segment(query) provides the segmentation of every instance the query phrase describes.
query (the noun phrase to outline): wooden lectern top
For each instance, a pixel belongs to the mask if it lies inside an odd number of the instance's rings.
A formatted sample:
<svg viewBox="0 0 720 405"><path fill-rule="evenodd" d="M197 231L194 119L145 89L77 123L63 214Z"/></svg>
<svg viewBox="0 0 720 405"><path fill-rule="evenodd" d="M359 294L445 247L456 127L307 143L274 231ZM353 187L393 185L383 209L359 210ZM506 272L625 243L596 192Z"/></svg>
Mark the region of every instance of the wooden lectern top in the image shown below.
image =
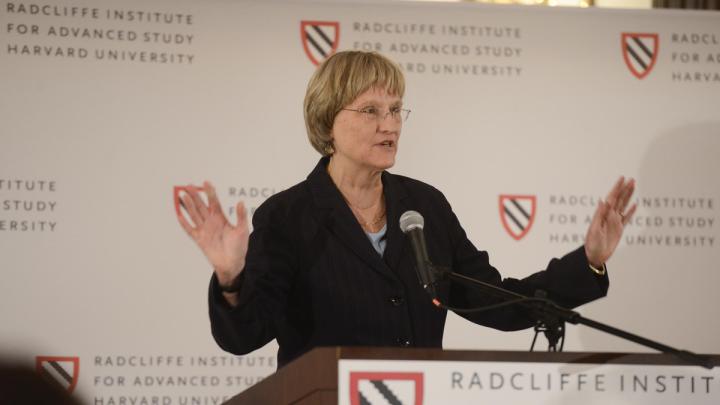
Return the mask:
<svg viewBox="0 0 720 405"><path fill-rule="evenodd" d="M646 365L686 365L680 360L670 355L647 353L611 353L567 352L556 353L548 352L490 351L449 350L426 348L323 347L313 349L287 365L257 384L227 401L226 405L261 405L265 404L324 405L337 404L338 378L338 361L345 359L389 360L461 361L571 363ZM715 364L720 364L720 355L713 355Z"/></svg>

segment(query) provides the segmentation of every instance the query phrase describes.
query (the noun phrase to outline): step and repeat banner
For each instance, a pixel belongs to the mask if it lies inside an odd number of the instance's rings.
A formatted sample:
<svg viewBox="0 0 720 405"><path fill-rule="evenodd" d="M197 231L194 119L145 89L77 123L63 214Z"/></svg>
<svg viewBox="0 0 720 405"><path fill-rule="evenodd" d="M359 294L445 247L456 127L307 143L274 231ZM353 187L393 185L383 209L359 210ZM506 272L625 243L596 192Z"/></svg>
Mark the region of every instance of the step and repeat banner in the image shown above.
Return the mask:
<svg viewBox="0 0 720 405"><path fill-rule="evenodd" d="M638 211L609 265L611 283L609 297L579 309L586 316L696 352L720 353L718 213L720 209L720 13L704 12L583 10L401 2L199 1L0 1L0 261L0 348L3 358L24 362L52 375L90 404L215 404L255 383L275 370L276 343L243 357L221 352L210 335L206 297L211 268L175 220L174 187L213 181L231 221L236 221L231 207L241 199L252 211L270 196L304 179L319 158L307 141L301 112L305 87L317 64L334 51L349 49L376 50L399 62L408 77L405 105L413 111L403 130L397 164L391 171L427 181L445 193L472 240L507 277L523 277L582 244L588 221L596 206L620 174L636 178ZM451 314L445 331L445 348L527 350L533 332L503 333L480 327ZM565 350L642 351L646 349L585 328L570 326Z"/></svg>

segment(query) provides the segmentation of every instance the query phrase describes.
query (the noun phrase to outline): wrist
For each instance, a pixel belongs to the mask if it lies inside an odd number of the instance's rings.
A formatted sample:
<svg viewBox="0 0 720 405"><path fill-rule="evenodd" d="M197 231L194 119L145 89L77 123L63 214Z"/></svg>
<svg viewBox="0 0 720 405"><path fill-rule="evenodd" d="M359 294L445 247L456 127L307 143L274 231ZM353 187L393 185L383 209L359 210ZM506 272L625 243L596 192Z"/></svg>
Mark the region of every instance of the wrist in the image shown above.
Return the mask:
<svg viewBox="0 0 720 405"><path fill-rule="evenodd" d="M235 267L225 267L213 266L213 270L218 280L221 285L228 285L232 283L242 272L244 268L244 261Z"/></svg>
<svg viewBox="0 0 720 405"><path fill-rule="evenodd" d="M234 276L222 276L224 277L217 276L218 286L220 290L224 293L229 293L233 294L239 292L242 284L242 272Z"/></svg>
<svg viewBox="0 0 720 405"><path fill-rule="evenodd" d="M593 256L590 252L588 248L587 243L584 247L585 254L587 261L591 268L592 267L598 269L600 269L604 267L604 261L599 261L595 260Z"/></svg>

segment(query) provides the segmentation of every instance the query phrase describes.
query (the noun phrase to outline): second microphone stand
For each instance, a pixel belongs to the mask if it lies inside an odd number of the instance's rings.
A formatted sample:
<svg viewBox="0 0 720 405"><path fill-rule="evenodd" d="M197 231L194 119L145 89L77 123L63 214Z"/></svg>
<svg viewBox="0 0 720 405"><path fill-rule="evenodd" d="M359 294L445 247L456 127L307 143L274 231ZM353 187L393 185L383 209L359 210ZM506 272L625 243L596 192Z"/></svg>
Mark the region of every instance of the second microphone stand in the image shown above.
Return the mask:
<svg viewBox="0 0 720 405"><path fill-rule="evenodd" d="M443 277L475 287L501 300L502 303L474 309L460 309L446 307L433 296L433 302L437 305L458 312L478 312L513 305L520 305L528 309L534 318L539 322L540 331L544 331L549 340L551 349L556 347L561 337L564 344L564 323L581 324L630 341L652 348L661 352L673 355L688 363L711 369L715 366L711 359L685 350L680 350L605 324L583 317L577 312L560 306L547 298L544 292L536 293L536 297L530 297L454 272L449 269L428 263L429 268L439 277ZM423 285L427 291L429 285Z"/></svg>

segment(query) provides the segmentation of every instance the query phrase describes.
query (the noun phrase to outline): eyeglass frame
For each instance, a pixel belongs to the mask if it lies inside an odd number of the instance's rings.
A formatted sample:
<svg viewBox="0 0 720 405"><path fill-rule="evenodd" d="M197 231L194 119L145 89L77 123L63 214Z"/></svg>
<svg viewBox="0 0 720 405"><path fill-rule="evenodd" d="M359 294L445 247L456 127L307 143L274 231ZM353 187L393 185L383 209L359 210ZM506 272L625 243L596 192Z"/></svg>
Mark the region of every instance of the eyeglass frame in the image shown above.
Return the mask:
<svg viewBox="0 0 720 405"><path fill-rule="evenodd" d="M358 113L370 115L374 116L376 122L384 121L388 115L393 116L393 111L389 110L381 117L379 112L374 113L360 109L341 108L341 110L357 112ZM399 115L400 119L396 119L396 122L403 122L407 121L412 110L400 108L398 112L395 113ZM403 120L402 116L403 112L405 114L405 118Z"/></svg>

